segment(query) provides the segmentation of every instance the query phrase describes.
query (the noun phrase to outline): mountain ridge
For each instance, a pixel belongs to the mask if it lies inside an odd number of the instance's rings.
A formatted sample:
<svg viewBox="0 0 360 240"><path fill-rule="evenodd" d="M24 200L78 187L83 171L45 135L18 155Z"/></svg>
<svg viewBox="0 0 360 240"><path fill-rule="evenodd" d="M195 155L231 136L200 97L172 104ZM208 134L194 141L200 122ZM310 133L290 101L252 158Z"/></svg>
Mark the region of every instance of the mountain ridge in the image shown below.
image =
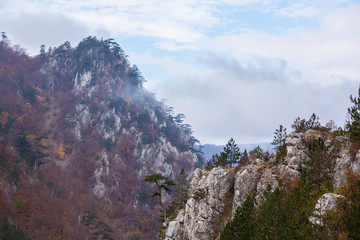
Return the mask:
<svg viewBox="0 0 360 240"><path fill-rule="evenodd" d="M102 234L103 239L154 239L157 233L158 207L155 200L150 197L154 186L144 182L145 176L156 172L175 179L183 168L189 175L196 167L202 165L203 157L194 144L198 141L192 135L191 127L187 124L183 124L183 117L178 119L173 110L155 99L154 95L143 88L144 79L135 64L131 66L120 46L111 39L106 40L89 37L81 41L74 49L68 41L47 51L42 50L38 56L30 57L20 48L13 47L7 38L0 40L0 136L1 168L0 205L5 206L5 210L0 212L33 239L86 239ZM170 201L171 197L167 195L165 201ZM48 214L51 208L53 217Z"/></svg>

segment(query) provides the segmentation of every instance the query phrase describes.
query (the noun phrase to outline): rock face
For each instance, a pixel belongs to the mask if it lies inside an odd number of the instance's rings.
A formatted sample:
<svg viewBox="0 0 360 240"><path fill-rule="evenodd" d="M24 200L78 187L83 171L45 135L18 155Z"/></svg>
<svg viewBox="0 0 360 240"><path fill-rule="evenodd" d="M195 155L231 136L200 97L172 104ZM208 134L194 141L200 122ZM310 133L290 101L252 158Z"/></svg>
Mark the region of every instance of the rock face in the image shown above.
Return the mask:
<svg viewBox="0 0 360 240"><path fill-rule="evenodd" d="M300 176L300 171L306 167L306 163L309 159L309 147L312 140L322 137L330 149L337 148L338 152L333 170L333 184L335 188L346 182L346 175L345 171L350 167L360 174L360 151L356 156L355 161L351 162L348 150L350 146L348 138L341 136L334 137L332 140L329 134L318 131L310 130L304 133L292 133L286 138L287 154L281 164L258 163L256 162L241 168L215 168L209 171L196 170L190 185L190 197L187 202L185 208L181 210L175 219L170 222L166 234L166 240L194 239L211 240L217 238L224 225L231 219L237 207L241 206L248 195L252 192L256 191L256 205L259 205L263 199L263 193L269 184L272 190L279 186L280 181L284 184L295 185ZM337 200L344 197L335 194L327 193L320 198L311 221L319 224L316 216L322 216L326 210L335 208ZM206 194L202 197L198 197L196 193L202 188Z"/></svg>
<svg viewBox="0 0 360 240"><path fill-rule="evenodd" d="M224 226L221 217L225 214L231 214L231 208L227 202L232 201L234 185L234 173L231 169L215 168L210 172L204 172L199 169L196 170L190 186L191 196L184 208L180 213L176 219L170 223L167 233L167 239L187 239L196 240L215 239L219 230Z"/></svg>
<svg viewBox="0 0 360 240"><path fill-rule="evenodd" d="M326 193L319 199L315 206L315 210L312 217L311 216L309 220L314 224L321 225L321 227L324 223L322 222L322 218L325 214L327 210L331 210L336 209L340 200L345 200L345 197L341 195L330 193Z"/></svg>

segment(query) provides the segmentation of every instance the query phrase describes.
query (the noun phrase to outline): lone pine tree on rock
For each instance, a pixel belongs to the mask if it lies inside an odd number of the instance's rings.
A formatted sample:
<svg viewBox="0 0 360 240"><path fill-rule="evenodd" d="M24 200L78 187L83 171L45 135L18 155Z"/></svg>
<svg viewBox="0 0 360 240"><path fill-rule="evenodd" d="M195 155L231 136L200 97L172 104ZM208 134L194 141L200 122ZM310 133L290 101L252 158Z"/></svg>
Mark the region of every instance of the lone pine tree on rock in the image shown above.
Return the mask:
<svg viewBox="0 0 360 240"><path fill-rule="evenodd" d="M167 220L166 211L165 206L164 206L162 201L163 191L167 192L171 192L171 188L170 187L175 185L175 182L167 177L161 174L157 173L154 174L146 176L144 180L145 180L146 182L155 183L158 189L158 191L154 192L151 197L155 197L158 196L158 198L159 204L163 211L164 215L164 219L165 223Z"/></svg>

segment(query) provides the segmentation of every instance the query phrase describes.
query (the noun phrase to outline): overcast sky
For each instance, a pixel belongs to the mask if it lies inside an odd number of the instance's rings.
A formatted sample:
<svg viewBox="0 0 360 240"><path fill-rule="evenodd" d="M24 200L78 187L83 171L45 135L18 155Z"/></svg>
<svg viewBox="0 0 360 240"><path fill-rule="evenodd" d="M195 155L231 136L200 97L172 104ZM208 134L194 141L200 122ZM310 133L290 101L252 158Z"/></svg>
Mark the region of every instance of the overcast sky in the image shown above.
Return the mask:
<svg viewBox="0 0 360 240"><path fill-rule="evenodd" d="M227 0L86 0L0 0L0 30L5 32L12 43L22 45L31 55L38 54L41 44L53 47L68 41L75 47L80 40L90 35L106 38L114 38L128 55L130 62L137 65L147 81L144 86L160 99L166 99L166 104L175 108L175 112L186 114L186 122L193 126L194 135L203 143L224 144L232 137L239 143L252 143L272 140L274 131L281 123L289 129L296 117L308 119L313 112L319 116L322 125L333 119L338 126L344 127L347 109L351 105L349 98L350 94L356 95L360 82L360 0Z"/></svg>

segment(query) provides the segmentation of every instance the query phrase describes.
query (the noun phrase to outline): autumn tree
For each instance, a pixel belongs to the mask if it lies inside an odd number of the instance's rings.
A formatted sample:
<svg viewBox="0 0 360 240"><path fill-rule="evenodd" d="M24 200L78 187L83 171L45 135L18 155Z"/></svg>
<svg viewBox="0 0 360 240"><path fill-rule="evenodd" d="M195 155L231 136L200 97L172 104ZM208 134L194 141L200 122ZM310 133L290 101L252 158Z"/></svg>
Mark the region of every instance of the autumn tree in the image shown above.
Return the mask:
<svg viewBox="0 0 360 240"><path fill-rule="evenodd" d="M349 201L345 201L343 206L344 212L345 213L341 219L345 226L349 234L348 236L353 239L360 239L360 230L359 232L360 226L360 178L358 178L355 187L351 189Z"/></svg>
<svg viewBox="0 0 360 240"><path fill-rule="evenodd" d="M170 193L171 191L171 186L175 186L175 182L162 174L156 173L155 174L149 175L144 178L144 179L146 182L155 183L157 187L157 191L154 192L151 197L158 197L158 202L164 214L164 222L167 222L166 209L162 201L163 191Z"/></svg>

